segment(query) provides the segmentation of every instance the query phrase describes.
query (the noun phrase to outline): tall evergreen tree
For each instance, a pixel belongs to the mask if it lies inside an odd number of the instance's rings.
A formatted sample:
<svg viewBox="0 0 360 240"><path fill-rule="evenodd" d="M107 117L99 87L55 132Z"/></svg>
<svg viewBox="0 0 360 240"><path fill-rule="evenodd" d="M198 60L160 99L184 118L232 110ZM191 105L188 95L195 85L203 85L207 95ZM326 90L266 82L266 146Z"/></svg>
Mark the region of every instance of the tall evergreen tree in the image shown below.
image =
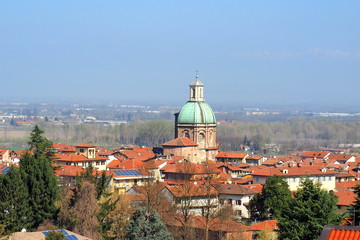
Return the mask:
<svg viewBox="0 0 360 240"><path fill-rule="evenodd" d="M353 222L355 226L359 226L360 220L360 185L356 185L355 189L354 193L355 191L356 196L355 201L353 205L351 205L350 214L353 219L354 219Z"/></svg>
<svg viewBox="0 0 360 240"><path fill-rule="evenodd" d="M127 240L150 240L154 239L161 240L168 240L173 239L170 233L166 229L165 224L161 221L159 216L156 211L149 212L146 208L138 208L134 213L132 217L128 226L128 231L124 239Z"/></svg>
<svg viewBox="0 0 360 240"><path fill-rule="evenodd" d="M17 167L11 167L7 174L3 175L0 175L0 225L3 225L5 234L8 234L12 232L19 231L24 228L31 227L32 217L29 210L29 203L28 199L29 197L27 189L20 171Z"/></svg>
<svg viewBox="0 0 360 240"><path fill-rule="evenodd" d="M32 131L29 143L29 150L32 151L23 155L20 162L20 166L29 195L29 203L32 219L32 227L36 227L47 219L51 219L54 215L56 210L55 203L58 195L59 189L56 176L54 175L54 171L51 165L54 157L54 153L51 142L41 134L45 133L36 125L33 131Z"/></svg>
<svg viewBox="0 0 360 240"><path fill-rule="evenodd" d="M307 178L302 181L301 187L295 195L291 207L284 209L281 213L278 224L279 226L279 239L286 239L298 240L307 239L318 239L324 226L329 224L331 225L335 225L339 223L339 216L336 212L336 204L337 200L334 195L321 188L319 184L314 184L312 180Z"/></svg>
<svg viewBox="0 0 360 240"><path fill-rule="evenodd" d="M277 219L280 215L283 209L288 208L291 201L291 193L288 186L287 182L285 182L281 176L274 175L274 176L269 177L264 186L261 193L254 196L251 200L249 204L249 208L251 216L251 218L256 219Z"/></svg>

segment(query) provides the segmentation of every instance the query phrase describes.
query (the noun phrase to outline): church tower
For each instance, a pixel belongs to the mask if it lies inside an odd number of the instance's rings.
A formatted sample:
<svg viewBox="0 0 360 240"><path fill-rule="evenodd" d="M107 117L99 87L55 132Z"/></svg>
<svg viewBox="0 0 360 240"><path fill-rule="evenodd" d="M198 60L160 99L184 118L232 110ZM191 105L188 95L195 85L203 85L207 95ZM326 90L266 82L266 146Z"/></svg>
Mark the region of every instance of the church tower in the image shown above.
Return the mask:
<svg viewBox="0 0 360 240"><path fill-rule="evenodd" d="M179 112L175 114L175 138L186 137L193 141L199 147L195 157L197 162L202 162L207 160L211 160L215 161L215 157L218 151L218 148L216 140L216 119L213 111L209 105L204 101L204 84L199 79L197 73L195 80L189 85L190 89L189 99Z"/></svg>

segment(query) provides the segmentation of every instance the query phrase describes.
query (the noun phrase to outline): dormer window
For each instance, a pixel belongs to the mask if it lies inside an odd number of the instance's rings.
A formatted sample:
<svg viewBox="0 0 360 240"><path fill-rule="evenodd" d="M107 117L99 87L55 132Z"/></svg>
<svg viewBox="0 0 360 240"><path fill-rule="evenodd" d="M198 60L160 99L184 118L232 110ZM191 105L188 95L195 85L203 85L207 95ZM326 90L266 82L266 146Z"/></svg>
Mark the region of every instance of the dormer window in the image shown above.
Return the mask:
<svg viewBox="0 0 360 240"><path fill-rule="evenodd" d="M284 174L288 174L288 169L283 169L282 173Z"/></svg>

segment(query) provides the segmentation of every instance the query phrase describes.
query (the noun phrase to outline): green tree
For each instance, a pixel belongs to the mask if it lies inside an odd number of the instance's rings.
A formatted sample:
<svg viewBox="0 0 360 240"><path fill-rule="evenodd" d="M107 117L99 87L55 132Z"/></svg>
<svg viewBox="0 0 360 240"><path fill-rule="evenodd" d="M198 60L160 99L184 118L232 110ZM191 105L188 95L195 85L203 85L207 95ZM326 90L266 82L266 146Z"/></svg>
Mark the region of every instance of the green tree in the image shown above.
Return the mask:
<svg viewBox="0 0 360 240"><path fill-rule="evenodd" d="M56 176L54 175L54 171L51 165L54 157L54 151L52 147L52 143L41 134L45 133L36 125L33 131L32 131L29 143L29 150L32 151L23 155L20 162L20 167L29 196L29 203L32 220L32 227L38 227L44 220L53 218L56 211L55 202L57 199L59 190Z"/></svg>
<svg viewBox="0 0 360 240"><path fill-rule="evenodd" d="M29 198L28 191L24 182L23 178L19 169L15 167L11 167L7 174L3 175L0 175L0 225L3 225L5 234L8 234L12 232L19 231L24 228L30 227L31 220L31 215L29 209Z"/></svg>
<svg viewBox="0 0 360 240"><path fill-rule="evenodd" d="M156 211L149 211L145 208L139 208L133 213L132 217L128 226L127 233L124 239L127 240L150 240L154 239L161 240L168 240L173 239L170 233L166 229L165 224L161 221L159 216Z"/></svg>
<svg viewBox="0 0 360 240"><path fill-rule="evenodd" d="M327 225L335 225L339 223L339 216L336 212L336 204L337 200L335 196L320 187L320 185L307 178L302 181L301 186L295 194L291 207L284 209L281 213L278 224L279 228L279 239L286 239L298 240L307 239L318 239L324 226Z"/></svg>
<svg viewBox="0 0 360 240"><path fill-rule="evenodd" d="M354 224L355 226L359 226L360 220L360 185L356 185L355 191L354 191L356 195L355 202L356 203L351 205L350 214L351 216L354 220Z"/></svg>
<svg viewBox="0 0 360 240"><path fill-rule="evenodd" d="M277 219L280 215L283 209L287 208L291 202L291 193L288 186L287 182L285 182L281 176L274 175L268 178L268 179L264 185L261 193L254 196L251 200L249 204L249 209L251 216L251 218L256 219Z"/></svg>
<svg viewBox="0 0 360 240"><path fill-rule="evenodd" d="M63 233L59 231L49 231L48 237L47 235L45 239L46 240L65 240L67 239Z"/></svg>

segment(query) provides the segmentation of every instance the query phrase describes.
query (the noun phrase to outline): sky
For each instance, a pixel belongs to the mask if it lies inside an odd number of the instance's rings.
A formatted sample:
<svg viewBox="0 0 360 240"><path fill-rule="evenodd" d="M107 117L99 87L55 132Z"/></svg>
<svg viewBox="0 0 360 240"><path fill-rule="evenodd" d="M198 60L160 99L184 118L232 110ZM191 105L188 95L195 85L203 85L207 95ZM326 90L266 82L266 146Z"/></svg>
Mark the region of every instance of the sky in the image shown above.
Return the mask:
<svg viewBox="0 0 360 240"><path fill-rule="evenodd" d="M236 104L240 105L269 104L285 105L292 104L352 105L359 106L358 94L360 87L360 0L336 1L284 1L230 0L220 1L202 0L190 1L148 0L144 1L106 0L23 1L0 1L0 75L1 89L0 100L5 101L72 101L112 103L158 102L164 104L182 104L188 100L188 85L195 79L195 72L199 70L199 78L205 85L205 98L211 104Z"/></svg>

